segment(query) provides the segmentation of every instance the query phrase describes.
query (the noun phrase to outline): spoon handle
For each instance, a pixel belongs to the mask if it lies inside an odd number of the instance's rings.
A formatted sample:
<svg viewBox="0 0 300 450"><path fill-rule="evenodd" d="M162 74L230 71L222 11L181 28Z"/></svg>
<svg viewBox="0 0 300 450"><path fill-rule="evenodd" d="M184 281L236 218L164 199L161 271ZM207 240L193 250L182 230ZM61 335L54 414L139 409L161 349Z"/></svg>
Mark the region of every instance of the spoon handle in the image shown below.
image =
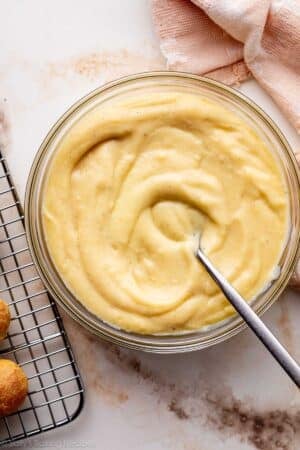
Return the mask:
<svg viewBox="0 0 300 450"><path fill-rule="evenodd" d="M196 256L205 267L210 276L211 276L223 292L225 296L265 346L299 388L300 386L300 367L287 351L276 338L249 305L216 268L212 264L205 254L198 248Z"/></svg>

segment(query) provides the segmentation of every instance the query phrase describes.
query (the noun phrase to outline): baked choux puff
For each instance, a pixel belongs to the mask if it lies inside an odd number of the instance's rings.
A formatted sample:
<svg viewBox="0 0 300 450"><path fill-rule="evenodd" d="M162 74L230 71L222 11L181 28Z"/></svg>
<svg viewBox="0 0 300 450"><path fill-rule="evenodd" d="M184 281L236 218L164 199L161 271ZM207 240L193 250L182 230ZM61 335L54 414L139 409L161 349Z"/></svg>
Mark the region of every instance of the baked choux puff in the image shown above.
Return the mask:
<svg viewBox="0 0 300 450"><path fill-rule="evenodd" d="M0 340L4 339L6 337L10 322L10 318L11 319L8 305L4 301L0 299Z"/></svg>
<svg viewBox="0 0 300 450"><path fill-rule="evenodd" d="M6 416L16 411L21 405L25 399L28 392L28 382L27 377L21 367L14 362L10 360L4 359L0 359L0 417Z"/></svg>

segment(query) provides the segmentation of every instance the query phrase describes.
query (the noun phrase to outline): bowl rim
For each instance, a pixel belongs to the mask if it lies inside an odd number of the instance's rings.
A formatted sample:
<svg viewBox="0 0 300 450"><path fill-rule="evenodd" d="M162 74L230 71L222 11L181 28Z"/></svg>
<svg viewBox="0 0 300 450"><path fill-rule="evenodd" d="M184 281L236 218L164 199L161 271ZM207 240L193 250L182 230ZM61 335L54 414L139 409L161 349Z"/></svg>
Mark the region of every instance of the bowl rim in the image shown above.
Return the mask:
<svg viewBox="0 0 300 450"><path fill-rule="evenodd" d="M239 91L220 82L201 76L186 72L172 71L152 71L137 73L116 79L98 87L76 101L63 113L49 130L41 144L35 156L30 169L26 185L24 204L24 219L29 249L37 270L42 280L50 294L65 311L78 323L93 333L110 342L132 349L158 353L177 353L191 351L205 348L226 340L234 336L247 327L246 323L238 316L231 318L231 327L221 333L210 337L208 342L197 342L196 337L186 344L167 346L158 342L149 344L140 342L145 335L126 332L108 325L111 329L111 334L98 327L93 326L87 318L77 312L62 300L55 287L51 283L47 269L40 261L41 255L37 256L34 239L33 222L30 212L32 199L34 194L34 187L40 165L47 151L49 143L65 122L69 118L87 102L100 94L120 85L143 79L157 79L161 77L183 80L194 80L209 88L216 88L220 91L234 97L252 110L268 127L278 140L292 166L298 187L297 194L298 206L300 211L300 170L293 152L287 140L279 128L265 111L253 101ZM300 254L300 223L298 223L296 246L283 280L271 297L264 302L256 311L261 316L278 298L287 285ZM117 335L118 330L126 334L129 339L125 339ZM153 335L146 335L154 340L159 336ZM86 314L92 314L87 309Z"/></svg>

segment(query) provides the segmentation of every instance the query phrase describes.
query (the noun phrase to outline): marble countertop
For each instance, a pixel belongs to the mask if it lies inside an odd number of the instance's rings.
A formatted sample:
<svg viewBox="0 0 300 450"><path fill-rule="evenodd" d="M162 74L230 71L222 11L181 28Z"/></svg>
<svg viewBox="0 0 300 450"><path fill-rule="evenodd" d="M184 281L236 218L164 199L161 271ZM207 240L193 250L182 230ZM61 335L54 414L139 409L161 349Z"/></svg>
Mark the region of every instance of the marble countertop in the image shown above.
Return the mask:
<svg viewBox="0 0 300 450"><path fill-rule="evenodd" d="M86 387L86 402L84 410L75 422L58 430L44 434L34 439L21 442L12 447L36 449L42 448L67 449L79 448L113 450L129 449L134 450L295 450L300 448L300 393L248 330L226 342L204 351L181 355L163 356L139 353L102 343L65 316L65 323ZM0 112L3 124L2 142L19 194L23 197L28 171L40 143L54 121L77 99L107 81L129 73L165 68L165 63L160 53L151 20L149 0L43 0L2 0L0 4L1 23L0 34L1 50L0 73ZM264 316L265 321L296 358L300 359L300 299L297 293L287 290L278 302ZM299 138L269 97L251 80L239 88L266 110L284 132L294 149L300 149Z"/></svg>

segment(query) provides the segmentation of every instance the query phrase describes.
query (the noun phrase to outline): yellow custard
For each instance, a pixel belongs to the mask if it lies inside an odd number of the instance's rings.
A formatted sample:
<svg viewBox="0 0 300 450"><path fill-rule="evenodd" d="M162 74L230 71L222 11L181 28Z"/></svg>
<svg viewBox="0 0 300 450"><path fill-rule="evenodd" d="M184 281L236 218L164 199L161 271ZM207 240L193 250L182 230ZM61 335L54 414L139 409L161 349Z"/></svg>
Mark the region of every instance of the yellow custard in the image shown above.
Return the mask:
<svg viewBox="0 0 300 450"><path fill-rule="evenodd" d="M277 159L259 136L239 117L220 104L194 94L182 93L153 93L149 95L137 94L135 98L112 100L89 112L76 122L60 142L49 168L43 199L43 225L48 249L58 272L68 288L87 309L103 320L118 328L144 334L190 331L213 324L233 314L233 310L194 255L195 236L201 235L201 245L214 264L242 295L249 300L259 293L272 279L288 232L288 205L287 188Z"/></svg>

